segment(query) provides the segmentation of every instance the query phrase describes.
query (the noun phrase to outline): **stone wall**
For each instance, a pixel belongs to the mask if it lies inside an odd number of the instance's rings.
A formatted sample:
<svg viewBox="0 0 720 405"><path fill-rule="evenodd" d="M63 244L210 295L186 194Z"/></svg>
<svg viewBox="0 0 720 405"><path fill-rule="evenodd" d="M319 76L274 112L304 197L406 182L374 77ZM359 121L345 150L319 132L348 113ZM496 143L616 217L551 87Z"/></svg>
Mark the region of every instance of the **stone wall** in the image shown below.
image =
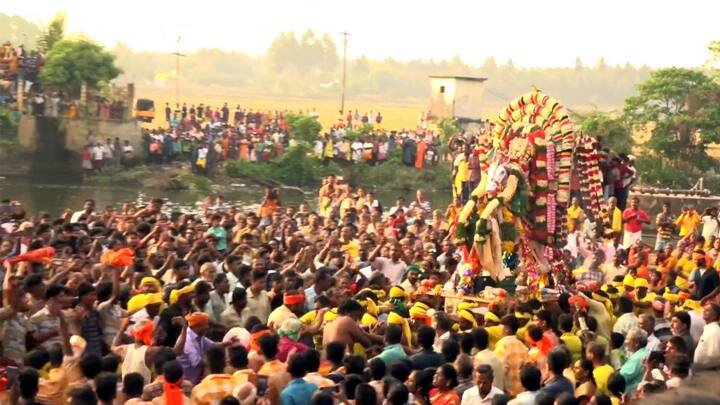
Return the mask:
<svg viewBox="0 0 720 405"><path fill-rule="evenodd" d="M36 150L38 141L36 122L35 117L24 115L23 114L17 128L18 134L18 140L23 147L28 151L32 151Z"/></svg>
<svg viewBox="0 0 720 405"><path fill-rule="evenodd" d="M119 138L122 145L126 139L129 141L136 151L140 150L142 146L141 128L139 123L134 120L105 120L89 119L87 120L69 120L64 122L67 135L66 146L70 150L80 152L89 140L104 142L106 138Z"/></svg>

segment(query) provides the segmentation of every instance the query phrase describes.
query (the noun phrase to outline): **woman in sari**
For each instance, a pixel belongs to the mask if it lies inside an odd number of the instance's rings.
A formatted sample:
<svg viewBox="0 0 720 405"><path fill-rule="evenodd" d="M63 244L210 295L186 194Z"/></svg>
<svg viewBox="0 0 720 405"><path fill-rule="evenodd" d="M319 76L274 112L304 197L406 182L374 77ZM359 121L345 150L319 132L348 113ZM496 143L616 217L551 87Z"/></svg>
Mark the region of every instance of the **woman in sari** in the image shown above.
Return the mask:
<svg viewBox="0 0 720 405"><path fill-rule="evenodd" d="M430 401L431 405L460 405L461 399L458 393L453 389L458 385L457 377L457 373L454 367L450 364L444 364L436 370L433 382L434 388L430 392Z"/></svg>
<svg viewBox="0 0 720 405"><path fill-rule="evenodd" d="M240 160L247 161L249 160L249 141L248 141L246 136L242 136L242 137L239 142L239 154Z"/></svg>
<svg viewBox="0 0 720 405"><path fill-rule="evenodd" d="M417 145L416 157L415 166L418 170L424 168L425 161L425 157L428 147L428 145L424 138L421 138Z"/></svg>

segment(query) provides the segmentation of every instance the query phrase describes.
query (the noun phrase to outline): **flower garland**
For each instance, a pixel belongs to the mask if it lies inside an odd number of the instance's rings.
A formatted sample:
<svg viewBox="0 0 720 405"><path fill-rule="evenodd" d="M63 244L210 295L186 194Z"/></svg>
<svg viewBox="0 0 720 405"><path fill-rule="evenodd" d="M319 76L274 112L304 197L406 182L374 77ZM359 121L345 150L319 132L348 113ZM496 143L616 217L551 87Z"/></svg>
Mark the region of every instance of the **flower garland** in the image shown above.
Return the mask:
<svg viewBox="0 0 720 405"><path fill-rule="evenodd" d="M553 141L547 142L546 135L543 130L537 130L529 133L528 138L535 148L535 159L532 160L530 166L529 182L533 196L532 222L533 226L533 239L545 243L549 234L547 208L549 193L549 183L548 168L550 161L547 155L547 148Z"/></svg>
<svg viewBox="0 0 720 405"><path fill-rule="evenodd" d="M588 207L593 219L598 219L601 206L603 205L603 200L601 174L599 166L599 156L597 152L597 141L592 137L585 135L578 140L578 144L576 151L577 174L580 179L581 190L586 190L587 192L583 194L583 204Z"/></svg>
<svg viewBox="0 0 720 405"><path fill-rule="evenodd" d="M547 227L549 235L554 235L556 227L555 217L557 204L554 190L548 193L547 204ZM556 178L555 146L553 142L548 142L546 147L547 153L547 177L548 183L554 182Z"/></svg>

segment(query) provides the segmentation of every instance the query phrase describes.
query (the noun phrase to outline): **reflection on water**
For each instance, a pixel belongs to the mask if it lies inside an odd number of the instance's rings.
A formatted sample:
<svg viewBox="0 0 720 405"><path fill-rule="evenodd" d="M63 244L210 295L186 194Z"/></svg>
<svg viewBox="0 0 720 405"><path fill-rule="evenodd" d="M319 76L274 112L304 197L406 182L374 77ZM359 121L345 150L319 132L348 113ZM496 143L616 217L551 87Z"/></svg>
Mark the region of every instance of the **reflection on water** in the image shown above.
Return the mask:
<svg viewBox="0 0 720 405"><path fill-rule="evenodd" d="M15 179L0 179L0 199L18 200L23 204L30 215L42 210L58 217L65 209L80 210L84 199L91 198L95 200L98 209L108 206L118 206L124 202L146 201L153 197L159 197L168 201L171 209L175 211L187 211L191 212L200 207L204 195L194 191L165 191L127 187L111 187L85 186L81 184L66 182L47 183L26 181ZM231 186L224 187L220 192L225 198L227 202L248 210L254 210L261 201L263 193L263 187L238 183ZM312 207L316 207L316 190L308 190L302 193L298 190L282 189L280 195L283 205L296 207L302 202L308 202ZM413 192L388 191L378 190L375 194L385 209L392 206L399 195L410 201L415 197ZM426 192L426 196L430 201L434 209L445 210L451 199L449 190L440 192Z"/></svg>

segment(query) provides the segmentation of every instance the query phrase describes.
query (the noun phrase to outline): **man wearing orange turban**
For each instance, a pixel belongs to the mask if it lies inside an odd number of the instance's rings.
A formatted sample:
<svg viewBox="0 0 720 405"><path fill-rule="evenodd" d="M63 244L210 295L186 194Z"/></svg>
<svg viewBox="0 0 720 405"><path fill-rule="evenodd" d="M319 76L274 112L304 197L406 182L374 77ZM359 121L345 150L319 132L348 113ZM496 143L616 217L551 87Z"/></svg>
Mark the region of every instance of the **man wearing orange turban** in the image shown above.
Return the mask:
<svg viewBox="0 0 720 405"><path fill-rule="evenodd" d="M290 319L297 319L299 314L303 314L305 298L304 293L288 291L285 294L283 298L283 305L277 308L270 313L267 324L272 330L278 330L285 320Z"/></svg>
<svg viewBox="0 0 720 405"><path fill-rule="evenodd" d="M127 324L125 328L131 328L130 333L134 339L134 343L123 345L118 345L120 337L125 334L119 334L113 343L113 350L124 358L121 367L121 374L124 376L130 373L138 373L143 376L145 384L152 383L152 374L151 370L152 364L148 364L146 359L153 358L160 349L158 346L152 346L153 340L154 325L152 321L148 319L144 319L134 324ZM150 352L150 356L145 355Z"/></svg>
<svg viewBox="0 0 720 405"><path fill-rule="evenodd" d="M183 353L176 358L183 368L185 378L195 384L199 383L203 375L203 357L205 352L210 348L217 344L205 336L209 329L209 317L206 313L198 312L194 312L184 316L184 323L182 317L174 317L172 321L175 324L183 323L183 328L179 338L175 344L175 353L182 351Z"/></svg>
<svg viewBox="0 0 720 405"><path fill-rule="evenodd" d="M195 313L188 314L185 318L188 323L188 326L201 336L205 334L200 332L209 327L209 317L206 313L200 312L193 312Z"/></svg>

